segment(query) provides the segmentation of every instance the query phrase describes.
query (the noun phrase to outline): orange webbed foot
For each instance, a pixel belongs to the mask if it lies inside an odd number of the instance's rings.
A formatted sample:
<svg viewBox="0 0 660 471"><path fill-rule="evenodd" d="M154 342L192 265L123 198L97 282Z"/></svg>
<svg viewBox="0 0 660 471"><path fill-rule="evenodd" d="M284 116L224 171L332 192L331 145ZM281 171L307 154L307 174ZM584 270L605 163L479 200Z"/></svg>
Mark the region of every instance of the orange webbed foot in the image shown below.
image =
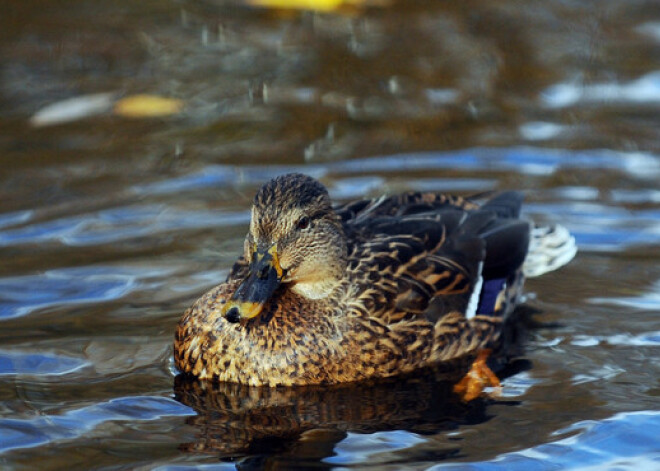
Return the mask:
<svg viewBox="0 0 660 471"><path fill-rule="evenodd" d="M487 359L491 352L490 348L479 351L477 358L474 361L469 371L453 388L454 392L460 396L463 401L468 402L482 395L485 388L490 387L497 388L493 395L499 395L501 388L500 381L490 368L486 364Z"/></svg>

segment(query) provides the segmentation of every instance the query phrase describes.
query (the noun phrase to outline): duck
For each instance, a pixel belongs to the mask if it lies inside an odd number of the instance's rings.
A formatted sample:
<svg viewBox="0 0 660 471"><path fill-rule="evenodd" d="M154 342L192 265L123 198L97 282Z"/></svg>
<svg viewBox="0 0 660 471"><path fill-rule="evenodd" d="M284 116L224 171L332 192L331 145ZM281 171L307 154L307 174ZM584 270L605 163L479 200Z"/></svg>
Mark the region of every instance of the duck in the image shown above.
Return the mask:
<svg viewBox="0 0 660 471"><path fill-rule="evenodd" d="M567 264L577 251L574 238L563 226L539 227L520 216L523 193L512 191L466 197L430 192L410 192L334 205L324 184L302 173L288 173L269 180L256 192L242 254L231 268L226 281L212 288L185 311L175 331L174 364L181 374L201 380L270 387L336 384L414 374L418 370L450 365L458 359L468 359L472 366L455 389L474 398L487 386L499 387L498 377L487 366L488 355L502 340L503 326L519 302L526 273L538 275Z"/></svg>

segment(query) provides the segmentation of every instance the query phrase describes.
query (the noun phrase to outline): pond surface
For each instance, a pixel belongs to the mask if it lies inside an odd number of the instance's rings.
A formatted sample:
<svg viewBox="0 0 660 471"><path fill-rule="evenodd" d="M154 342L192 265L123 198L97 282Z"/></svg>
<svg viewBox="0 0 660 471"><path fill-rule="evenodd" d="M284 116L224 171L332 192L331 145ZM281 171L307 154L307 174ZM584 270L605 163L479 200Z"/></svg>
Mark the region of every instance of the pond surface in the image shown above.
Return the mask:
<svg viewBox="0 0 660 471"><path fill-rule="evenodd" d="M2 469L282 469L307 468L358 469L659 469L660 463L660 11L655 1L545 2L380 2L327 13L258 9L236 2L171 0L38 2L29 0L5 5L0 20L0 451ZM501 189L526 190L526 214L541 222L561 222L575 234L581 251L569 267L527 282L527 305L538 311L530 317L524 352L504 370L504 394L500 399L457 402L444 378L422 376L393 382L291 390L263 390L226 385L209 388L176 381L170 354L174 328L183 311L201 294L222 280L241 249L253 193L267 178L292 169L319 177L338 201L414 189L468 194ZM130 117L118 111L117 101L140 93L182 101L184 111L153 117Z"/></svg>

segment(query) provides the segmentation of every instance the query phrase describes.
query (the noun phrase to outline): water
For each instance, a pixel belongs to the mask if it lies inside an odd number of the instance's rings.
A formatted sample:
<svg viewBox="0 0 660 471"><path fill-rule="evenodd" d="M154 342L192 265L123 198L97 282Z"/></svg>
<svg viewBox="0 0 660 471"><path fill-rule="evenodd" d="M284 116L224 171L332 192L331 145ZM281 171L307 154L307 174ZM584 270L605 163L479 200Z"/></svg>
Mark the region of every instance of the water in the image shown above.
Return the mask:
<svg viewBox="0 0 660 471"><path fill-rule="evenodd" d="M392 2L336 14L264 10L224 1L77 2L72 3L12 2L0 17L0 380L0 467L12 469L258 469L262 467L356 469L660 469L659 347L660 342L660 12L653 1L584 3ZM420 375L412 379L324 388L262 390L224 384L202 391L199 385L176 382L171 359L172 332L181 313L203 292L223 279L242 246L252 195L264 180L291 169L321 178L337 201L411 189L468 193L511 188L526 190L526 214L542 222L562 222L576 235L581 252L570 266L527 283L527 304L540 312L529 318L524 354L505 368L503 397L463 404L450 393L450 379ZM112 112L116 100L140 93L184 100L185 110L176 116L131 119Z"/></svg>

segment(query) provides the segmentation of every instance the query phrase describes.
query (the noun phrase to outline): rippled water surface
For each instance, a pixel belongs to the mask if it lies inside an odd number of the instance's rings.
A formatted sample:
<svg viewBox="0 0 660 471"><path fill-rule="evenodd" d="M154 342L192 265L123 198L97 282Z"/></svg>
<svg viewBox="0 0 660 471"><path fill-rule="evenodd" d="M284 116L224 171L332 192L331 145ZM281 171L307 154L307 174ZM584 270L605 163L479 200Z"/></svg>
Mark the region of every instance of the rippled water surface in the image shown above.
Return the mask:
<svg viewBox="0 0 660 471"><path fill-rule="evenodd" d="M0 442L0 467L11 469L257 469L261 468L404 469L660 469L660 10L654 1L546 2L427 2L381 1L325 13L256 8L238 2L169 0L135 2L78 0L69 2L10 2L0 16ZM265 179L292 169L319 177L338 201L412 189L467 194L510 188L526 190L526 214L541 222L561 222L575 234L581 251L570 266L527 283L527 305L537 312L528 318L526 350L502 371L505 386L502 398L460 403L445 378L423 376L381 383L319 388L261 390L221 384L213 387L176 380L171 358L172 331L183 310L206 290L223 279L242 246L252 195ZM119 111L119 101L142 93L181 101L184 110L155 117L131 117Z"/></svg>

